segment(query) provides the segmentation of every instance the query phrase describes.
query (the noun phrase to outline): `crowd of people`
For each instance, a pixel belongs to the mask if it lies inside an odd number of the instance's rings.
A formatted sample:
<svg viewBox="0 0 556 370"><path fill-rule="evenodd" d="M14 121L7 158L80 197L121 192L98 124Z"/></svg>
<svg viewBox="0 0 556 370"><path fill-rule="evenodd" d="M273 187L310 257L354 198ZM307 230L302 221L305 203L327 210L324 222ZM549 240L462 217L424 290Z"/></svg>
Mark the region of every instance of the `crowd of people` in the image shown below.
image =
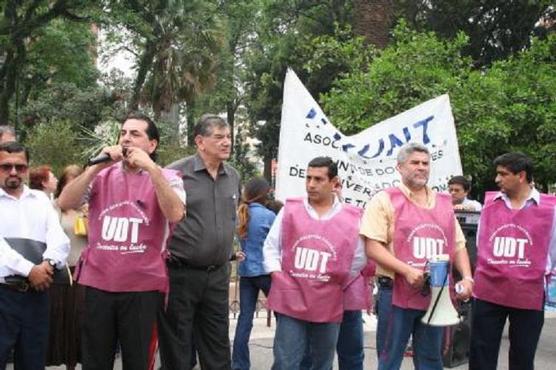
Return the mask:
<svg viewBox="0 0 556 370"><path fill-rule="evenodd" d="M427 264L446 255L462 279L448 284L456 300L473 300L469 369L496 370L503 327L509 317L510 344L509 361L510 370L531 370L544 320L545 279L556 272L556 197L539 193L533 186L533 162L522 153L505 153L493 161L499 191L486 193L484 206L469 199L470 181L461 175L449 180L449 194L439 193L428 186L432 158L426 146L411 142L400 148L396 161L401 184L376 193L364 210L342 202L340 179L335 161L328 157L316 157L306 165L306 196L274 202L270 185L263 177L249 179L242 188L239 173L226 162L231 152L230 126L218 115L203 115L193 129L197 153L162 168L155 161L160 138L157 126L147 115L132 113L122 122L118 144L102 149L103 160L87 167L67 166L58 180L48 165L29 168L30 154L9 127L0 127L0 369L4 368L12 355L16 370L36 370L60 363L73 370L80 362L84 370L112 370L119 349L124 370L153 370L158 351L162 370L191 370L198 358L202 370L250 370L249 340L256 306L261 292L276 317L272 370L331 370L336 353L340 370L363 370L364 353L362 311L373 308L377 316L376 351L379 370L399 369L410 337L415 369L442 369L442 328L421 322L432 299L427 278ZM482 209L478 233L476 270L472 271L465 238L453 210L478 212ZM239 259L240 311L232 348L229 339L229 309L230 259ZM234 237L239 240L240 252L233 251ZM373 284L377 292L375 302L371 301Z"/></svg>

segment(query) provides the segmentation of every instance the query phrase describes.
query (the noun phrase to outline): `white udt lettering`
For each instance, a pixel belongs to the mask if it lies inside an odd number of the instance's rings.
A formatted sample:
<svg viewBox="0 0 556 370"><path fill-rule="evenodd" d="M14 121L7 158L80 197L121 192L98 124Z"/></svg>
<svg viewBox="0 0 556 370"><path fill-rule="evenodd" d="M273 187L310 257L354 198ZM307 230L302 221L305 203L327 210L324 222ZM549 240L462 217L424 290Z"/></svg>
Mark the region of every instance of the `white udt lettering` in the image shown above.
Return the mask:
<svg viewBox="0 0 556 370"><path fill-rule="evenodd" d="M517 255L518 259L524 259L525 246L528 242L527 239L523 239L510 237L495 237L493 245L493 255L496 257L507 257L511 258Z"/></svg>
<svg viewBox="0 0 556 370"><path fill-rule="evenodd" d="M103 218L102 231L101 237L102 235L103 240L120 242L127 241L129 237L130 243L138 243L139 225L143 223L143 220L138 218L116 217L106 216Z"/></svg>
<svg viewBox="0 0 556 370"><path fill-rule="evenodd" d="M439 239L423 237L413 237L413 256L417 259L430 259L439 255L443 254L444 244L445 244L443 239Z"/></svg>
<svg viewBox="0 0 556 370"><path fill-rule="evenodd" d="M325 273L327 270L327 263L331 255L331 253L319 251L316 251L312 249L301 247L296 248L294 266L298 269L304 269L308 271L315 271L319 268L319 273Z"/></svg>

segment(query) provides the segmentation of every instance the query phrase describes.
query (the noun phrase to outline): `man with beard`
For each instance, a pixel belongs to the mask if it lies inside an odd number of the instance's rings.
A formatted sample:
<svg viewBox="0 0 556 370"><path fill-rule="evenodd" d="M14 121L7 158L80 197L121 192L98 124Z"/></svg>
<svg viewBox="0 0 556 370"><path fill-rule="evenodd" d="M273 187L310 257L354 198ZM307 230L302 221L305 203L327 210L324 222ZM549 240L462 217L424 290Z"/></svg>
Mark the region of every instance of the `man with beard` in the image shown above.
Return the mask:
<svg viewBox="0 0 556 370"><path fill-rule="evenodd" d="M379 369L384 370L399 369L409 337L413 335L415 369L442 369L441 345L442 337L442 328L425 325L421 322L431 299L431 294L423 295L421 289L424 284L424 267L427 261L439 255L449 254L451 261L463 276L461 283L463 289L458 298L468 299L472 291L472 277L463 234L456 221L450 195L437 193L427 186L430 170L430 153L423 144L409 143L400 148L397 159L397 169L401 176L401 184L397 187L389 188L375 195L367 206L362 220L360 234L366 238L366 248L367 256L375 261L379 268L394 272L392 301L388 318L380 313L379 320L385 320L386 332L382 350L379 354Z"/></svg>
<svg viewBox="0 0 556 370"><path fill-rule="evenodd" d="M32 190L25 185L28 175L29 156L27 150L17 142L0 143L0 235L4 239L0 239L0 368L5 368L10 351L14 349L14 362L17 369L30 370L44 368L48 337L48 298L46 290L52 282L55 269L64 267L69 250L69 240L62 230L56 213L47 197L42 191ZM42 261L30 261L31 250L42 256Z"/></svg>

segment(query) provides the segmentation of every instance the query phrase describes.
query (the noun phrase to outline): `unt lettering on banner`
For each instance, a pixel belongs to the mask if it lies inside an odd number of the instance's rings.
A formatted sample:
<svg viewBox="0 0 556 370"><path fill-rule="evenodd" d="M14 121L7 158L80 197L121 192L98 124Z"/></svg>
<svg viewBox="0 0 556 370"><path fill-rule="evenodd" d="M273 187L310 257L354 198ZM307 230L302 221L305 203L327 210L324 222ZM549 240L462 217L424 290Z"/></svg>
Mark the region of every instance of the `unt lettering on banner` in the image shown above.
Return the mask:
<svg viewBox="0 0 556 370"><path fill-rule="evenodd" d="M278 199L301 196L305 193L306 164L313 158L319 156L329 156L337 161L343 188L342 192L346 202L363 208L372 195L381 190L399 184L400 180L396 168L396 157L400 147L409 142L418 142L427 146L431 153L431 172L429 184L438 191L446 191L449 178L462 172L456 133L448 95L442 95L379 123L355 135L347 136L335 128L292 70L288 70L285 81L279 148L276 194Z"/></svg>

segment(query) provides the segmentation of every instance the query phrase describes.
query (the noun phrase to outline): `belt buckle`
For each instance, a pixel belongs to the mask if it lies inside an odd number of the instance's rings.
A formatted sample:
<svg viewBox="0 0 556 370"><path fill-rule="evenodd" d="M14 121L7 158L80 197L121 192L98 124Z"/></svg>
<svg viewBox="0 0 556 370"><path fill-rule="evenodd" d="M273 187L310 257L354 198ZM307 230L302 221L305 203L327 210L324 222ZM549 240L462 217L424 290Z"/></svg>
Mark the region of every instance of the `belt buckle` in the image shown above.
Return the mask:
<svg viewBox="0 0 556 370"><path fill-rule="evenodd" d="M16 285L15 286L16 290L20 292L24 293L28 291L30 287L29 283L28 283L25 281L24 281Z"/></svg>
<svg viewBox="0 0 556 370"><path fill-rule="evenodd" d="M210 272L216 270L216 265L209 265L206 270L208 272Z"/></svg>

